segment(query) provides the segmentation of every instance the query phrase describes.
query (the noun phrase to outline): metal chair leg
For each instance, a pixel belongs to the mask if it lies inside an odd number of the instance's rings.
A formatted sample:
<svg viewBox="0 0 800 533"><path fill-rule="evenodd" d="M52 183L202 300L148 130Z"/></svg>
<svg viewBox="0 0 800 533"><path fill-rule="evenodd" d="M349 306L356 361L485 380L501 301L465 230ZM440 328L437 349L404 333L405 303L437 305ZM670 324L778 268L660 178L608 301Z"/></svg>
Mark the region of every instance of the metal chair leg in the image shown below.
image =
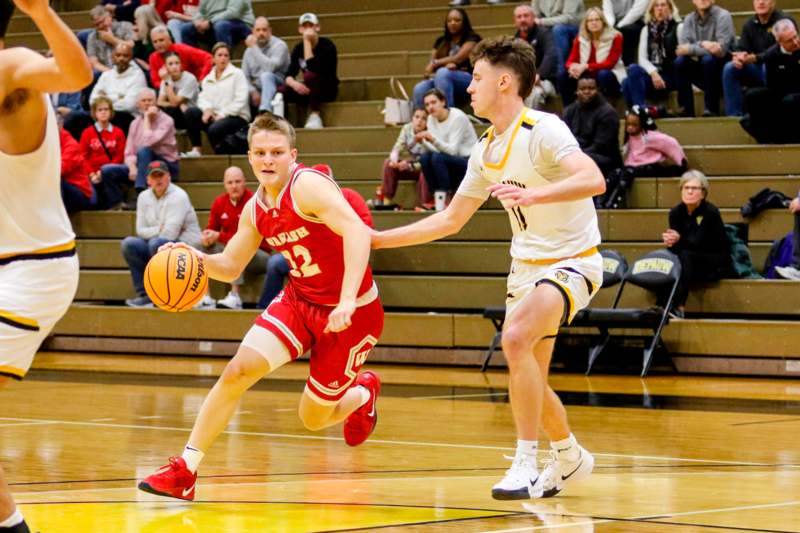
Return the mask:
<svg viewBox="0 0 800 533"><path fill-rule="evenodd" d="M485 372L487 369L490 361L494 352L502 337L502 332L498 331L493 338L487 351L485 355L485 358L481 368L481 372Z"/></svg>

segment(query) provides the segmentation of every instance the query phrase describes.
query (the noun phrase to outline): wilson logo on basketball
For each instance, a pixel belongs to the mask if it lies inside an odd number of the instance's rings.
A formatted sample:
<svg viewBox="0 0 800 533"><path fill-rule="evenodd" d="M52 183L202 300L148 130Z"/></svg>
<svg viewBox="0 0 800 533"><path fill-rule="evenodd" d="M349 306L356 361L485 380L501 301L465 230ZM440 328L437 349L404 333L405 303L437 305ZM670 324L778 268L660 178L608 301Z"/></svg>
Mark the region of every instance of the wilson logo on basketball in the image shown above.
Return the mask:
<svg viewBox="0 0 800 533"><path fill-rule="evenodd" d="M186 263L187 257L184 253L178 255L176 266L177 270L176 271L176 279L181 280L185 279L186 267Z"/></svg>
<svg viewBox="0 0 800 533"><path fill-rule="evenodd" d="M204 267L204 263L202 259L198 257L197 261L198 267L197 274L190 288L191 291L196 291L198 287L205 277Z"/></svg>

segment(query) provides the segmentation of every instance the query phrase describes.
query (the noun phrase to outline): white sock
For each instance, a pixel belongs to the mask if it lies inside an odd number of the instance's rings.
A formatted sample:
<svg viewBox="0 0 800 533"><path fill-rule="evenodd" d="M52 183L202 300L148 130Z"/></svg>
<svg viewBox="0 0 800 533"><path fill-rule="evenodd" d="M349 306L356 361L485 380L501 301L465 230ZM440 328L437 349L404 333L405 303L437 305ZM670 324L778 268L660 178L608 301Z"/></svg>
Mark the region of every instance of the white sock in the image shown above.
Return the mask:
<svg viewBox="0 0 800 533"><path fill-rule="evenodd" d="M188 469L193 473L195 473L198 467L204 456L203 452L190 446L187 444L181 456L186 463Z"/></svg>
<svg viewBox="0 0 800 533"><path fill-rule="evenodd" d="M518 458L522 458L523 457L532 461L535 466L536 463L536 456L538 448L538 441L534 441L522 440L518 439L515 457Z"/></svg>
<svg viewBox="0 0 800 533"><path fill-rule="evenodd" d="M551 441L551 448L556 451L559 460L574 462L579 458L580 454L579 446L574 434L570 433L570 435L565 439L558 441Z"/></svg>
<svg viewBox="0 0 800 533"><path fill-rule="evenodd" d="M17 508L11 516L0 522L0 528L9 528L21 524L24 520L24 518L18 508Z"/></svg>
<svg viewBox="0 0 800 533"><path fill-rule="evenodd" d="M365 387L361 385L357 385L355 388L359 392L361 396L361 400L359 406L360 407L366 404L371 398L371 394L369 390Z"/></svg>

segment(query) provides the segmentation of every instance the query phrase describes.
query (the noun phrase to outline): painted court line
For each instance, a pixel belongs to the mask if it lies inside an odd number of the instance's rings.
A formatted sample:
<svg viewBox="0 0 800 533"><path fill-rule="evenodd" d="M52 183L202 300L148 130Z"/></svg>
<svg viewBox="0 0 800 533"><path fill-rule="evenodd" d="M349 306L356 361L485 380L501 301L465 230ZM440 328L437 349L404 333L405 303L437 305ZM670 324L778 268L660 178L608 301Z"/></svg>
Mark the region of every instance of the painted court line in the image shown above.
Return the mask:
<svg viewBox="0 0 800 533"><path fill-rule="evenodd" d="M507 390L506 392L486 393L463 394L457 395L447 395L425 396L418 396L406 398L410 400L421 400L434 399L453 398L451 399L459 398L482 397L507 396L508 394Z"/></svg>
<svg viewBox="0 0 800 533"><path fill-rule="evenodd" d="M0 417L0 420L15 422L37 422L81 426L114 428L118 429L157 430L190 433L192 428L130 424L119 424L79 421ZM652 460L697 463L721 464L747 466L772 466L768 463L687 458L605 453L592 453L597 457L607 457L624 458L638 460ZM370 439L370 443L375 444L428 447L475 449L503 451L514 450L513 447L435 442ZM223 434L290 439L328 441L342 441L342 437L334 437L315 435L305 435L231 430L225 430Z"/></svg>
<svg viewBox="0 0 800 533"><path fill-rule="evenodd" d="M4 423L0 424L0 427L8 427L29 426L55 424L60 422L44 421L40 421L36 422L32 421L30 422L22 422Z"/></svg>
<svg viewBox="0 0 800 533"><path fill-rule="evenodd" d="M664 519L670 519L683 516L693 516L725 512L734 512L750 510L800 505L800 500L793 500L791 501L779 502L768 504L759 504L751 505L699 510L655 515L648 515L625 518L620 517L619 521L642 521L650 523L657 524L657 520ZM546 529L554 529L573 526L606 523L617 521L612 519L594 519L583 522L576 522L553 525L545 525L517 528L497 530L487 530L480 533L513 533ZM535 506L527 503L522 503L523 508L532 513L541 512L546 512L542 510L536 510Z"/></svg>

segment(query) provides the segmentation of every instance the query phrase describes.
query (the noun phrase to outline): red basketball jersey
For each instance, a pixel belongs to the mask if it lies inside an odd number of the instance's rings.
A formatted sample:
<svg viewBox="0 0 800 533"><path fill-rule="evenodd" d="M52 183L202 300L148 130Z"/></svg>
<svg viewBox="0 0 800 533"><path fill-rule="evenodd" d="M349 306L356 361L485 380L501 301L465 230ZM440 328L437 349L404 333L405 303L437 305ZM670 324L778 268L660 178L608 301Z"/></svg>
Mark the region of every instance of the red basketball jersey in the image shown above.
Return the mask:
<svg viewBox="0 0 800 533"><path fill-rule="evenodd" d="M285 256L290 266L289 281L298 295L310 302L323 305L337 305L340 298L344 267L343 239L319 219L301 212L294 202L292 196L292 187L299 174L303 172L311 172L333 181L331 177L302 165L297 164L288 182L276 199L277 207L271 208L264 203L262 190L258 190L253 198L254 206L253 210L255 226L264 237L268 245ZM368 265L358 291L358 296L365 294L373 287L372 268Z"/></svg>

